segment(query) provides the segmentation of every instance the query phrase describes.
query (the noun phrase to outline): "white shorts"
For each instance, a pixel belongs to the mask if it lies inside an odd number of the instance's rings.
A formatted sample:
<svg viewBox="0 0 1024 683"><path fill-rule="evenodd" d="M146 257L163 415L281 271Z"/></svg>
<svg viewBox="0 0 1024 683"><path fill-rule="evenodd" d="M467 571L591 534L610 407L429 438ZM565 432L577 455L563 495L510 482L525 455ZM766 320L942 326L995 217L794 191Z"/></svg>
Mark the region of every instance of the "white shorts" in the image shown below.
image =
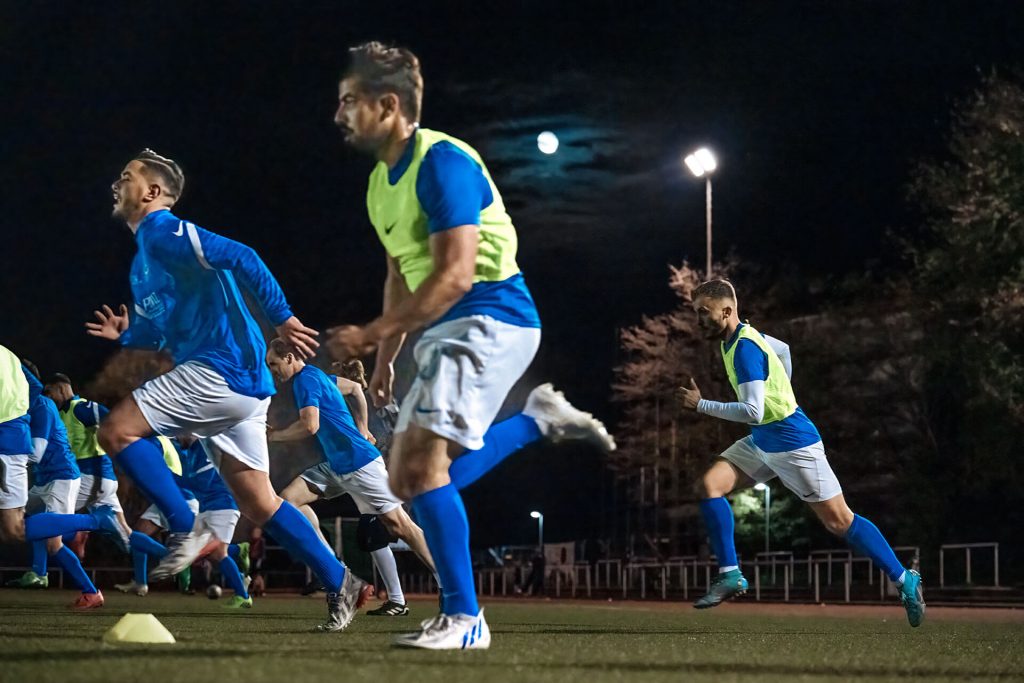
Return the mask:
<svg viewBox="0 0 1024 683"><path fill-rule="evenodd" d="M140 515L139 519L149 521L161 529L168 529L169 526L164 515L156 505L151 505ZM199 505L198 500L194 499L187 500L187 505L194 515L198 515Z"/></svg>
<svg viewBox="0 0 1024 683"><path fill-rule="evenodd" d="M230 509L204 511L198 514L193 528L197 530L209 530L217 540L224 543L231 543L233 538L236 525L240 518L240 511Z"/></svg>
<svg viewBox="0 0 1024 683"><path fill-rule="evenodd" d="M119 513L123 510L117 495L118 481L82 473L75 510L80 511L86 509L91 510L98 506L109 506Z"/></svg>
<svg viewBox="0 0 1024 683"><path fill-rule="evenodd" d="M401 506L401 502L392 492L389 486L387 470L381 458L376 458L365 466L348 474L340 475L331 470L326 461L305 471L299 476L319 492L322 498L331 499L347 494L351 496L361 514L384 514Z"/></svg>
<svg viewBox="0 0 1024 683"><path fill-rule="evenodd" d="M259 399L235 393L218 373L201 363L189 361L146 383L133 392L133 397L150 426L159 434L170 437L192 434L202 437L213 462L219 468L221 454L226 453L252 469L269 473L269 458L266 435L267 417L270 398Z"/></svg>
<svg viewBox="0 0 1024 683"><path fill-rule="evenodd" d="M778 476L785 487L807 502L819 502L828 500L842 493L840 484L829 464L821 441L806 447L787 452L769 453L763 451L755 445L750 435L736 442L719 456L731 463L760 484Z"/></svg>
<svg viewBox="0 0 1024 683"><path fill-rule="evenodd" d="M0 455L0 509L14 509L23 508L27 505L29 486L28 469L31 455L5 455Z"/></svg>
<svg viewBox="0 0 1024 683"><path fill-rule="evenodd" d="M75 479L68 479L54 480L42 486L33 486L29 491L29 496L26 508L26 514L32 514L39 512L47 512L61 514L74 514L81 482L81 478Z"/></svg>
<svg viewBox="0 0 1024 683"><path fill-rule="evenodd" d="M403 401L395 429L396 433L406 431L411 423L472 450L483 447L483 435L491 425L511 389L528 368L540 344L541 329L516 326L478 315L452 320L427 329L415 346L414 353L418 374Z"/></svg>

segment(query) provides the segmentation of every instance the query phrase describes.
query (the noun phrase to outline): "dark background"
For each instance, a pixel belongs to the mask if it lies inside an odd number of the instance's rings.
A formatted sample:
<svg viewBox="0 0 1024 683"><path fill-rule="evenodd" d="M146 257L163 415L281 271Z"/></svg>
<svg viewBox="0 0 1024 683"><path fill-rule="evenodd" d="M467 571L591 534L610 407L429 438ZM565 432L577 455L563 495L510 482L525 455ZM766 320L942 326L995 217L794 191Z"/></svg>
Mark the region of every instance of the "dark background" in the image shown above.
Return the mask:
<svg viewBox="0 0 1024 683"><path fill-rule="evenodd" d="M177 212L202 226L253 245L276 274L303 322L318 327L369 320L379 309L384 257L365 216L364 193L371 162L345 149L331 122L346 46L369 39L405 44L421 57L426 83L423 124L461 137L482 151L521 234L519 259L545 322L544 345L526 381L551 379L577 403L613 422L608 386L617 357L617 329L671 306L666 265L690 258L703 263L703 186L683 172L682 154L704 143L717 150L721 168L714 178L716 254L727 252L824 287L846 274L900 267L885 233L913 222L903 190L914 161L942 154L950 106L977 86L980 74L1021 64L1024 15L1019 2L836 2L493 3L388 3L384 10L361 3L1 3L0 8L0 198L3 253L2 343L37 362L45 373L62 370L85 384L114 349L84 335L82 325L99 303L127 300L127 269L135 247L127 229L110 220L110 183L131 155L148 146L181 162L188 182ZM587 448L536 448L514 459L468 493L476 542L530 542L535 528L528 510L544 509L549 540L578 538L600 531L614 513L602 460ZM545 158L534 143L541 130L554 130L563 142L558 154Z"/></svg>

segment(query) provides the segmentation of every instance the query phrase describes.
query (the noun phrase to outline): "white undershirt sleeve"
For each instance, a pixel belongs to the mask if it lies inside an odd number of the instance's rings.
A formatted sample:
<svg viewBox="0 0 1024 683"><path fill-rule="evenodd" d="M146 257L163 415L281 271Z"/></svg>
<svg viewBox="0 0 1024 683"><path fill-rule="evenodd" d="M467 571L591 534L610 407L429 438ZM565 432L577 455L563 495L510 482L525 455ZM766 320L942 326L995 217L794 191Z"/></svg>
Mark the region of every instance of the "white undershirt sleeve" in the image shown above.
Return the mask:
<svg viewBox="0 0 1024 683"><path fill-rule="evenodd" d="M32 462L38 463L44 454L48 444L48 440L40 437L33 437L33 447Z"/></svg>
<svg viewBox="0 0 1024 683"><path fill-rule="evenodd" d="M760 423L764 415L765 383L762 379L744 383L738 386L739 402L725 403L701 399L697 406L697 412L726 420L748 424L755 424Z"/></svg>
<svg viewBox="0 0 1024 683"><path fill-rule="evenodd" d="M781 361L784 367L788 377L792 378L792 362L791 358L790 347L784 342L768 335L763 335L765 340Z"/></svg>

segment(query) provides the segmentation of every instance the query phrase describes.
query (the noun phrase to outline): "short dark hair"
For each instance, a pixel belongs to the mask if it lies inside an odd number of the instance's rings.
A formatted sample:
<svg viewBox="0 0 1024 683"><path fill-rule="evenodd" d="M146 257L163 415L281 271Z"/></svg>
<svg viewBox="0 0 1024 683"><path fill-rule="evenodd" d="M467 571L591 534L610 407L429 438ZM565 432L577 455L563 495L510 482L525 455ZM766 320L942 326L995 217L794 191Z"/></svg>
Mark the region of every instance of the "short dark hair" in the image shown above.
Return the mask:
<svg viewBox="0 0 1024 683"><path fill-rule="evenodd" d="M163 184L167 194L176 201L180 198L183 192L185 183L184 173L176 161L160 155L151 149L147 148L135 156L134 160L140 161L149 172L157 176Z"/></svg>
<svg viewBox="0 0 1024 683"><path fill-rule="evenodd" d="M299 357L297 350L293 345L280 338L275 338L270 341L268 345L269 350L276 356L283 359L287 355L291 354L297 358Z"/></svg>
<svg viewBox="0 0 1024 683"><path fill-rule="evenodd" d="M22 357L21 361L22 365L30 371L34 375L36 379L41 379L40 371L36 365L31 361Z"/></svg>
<svg viewBox="0 0 1024 683"><path fill-rule="evenodd" d="M45 384L49 385L61 383L65 383L69 385L73 384L70 378L66 374L60 373L55 373L50 375Z"/></svg>
<svg viewBox="0 0 1024 683"><path fill-rule="evenodd" d="M715 299L724 299L737 303L736 291L732 283L724 279L713 279L705 282L699 285L692 293L692 299L695 301L698 297L703 297Z"/></svg>
<svg viewBox="0 0 1024 683"><path fill-rule="evenodd" d="M423 80L418 59L415 54L406 48L389 46L373 41L349 48L349 61L342 78L356 77L362 89L373 96L392 93L398 97L403 113L414 122L419 122L422 108Z"/></svg>

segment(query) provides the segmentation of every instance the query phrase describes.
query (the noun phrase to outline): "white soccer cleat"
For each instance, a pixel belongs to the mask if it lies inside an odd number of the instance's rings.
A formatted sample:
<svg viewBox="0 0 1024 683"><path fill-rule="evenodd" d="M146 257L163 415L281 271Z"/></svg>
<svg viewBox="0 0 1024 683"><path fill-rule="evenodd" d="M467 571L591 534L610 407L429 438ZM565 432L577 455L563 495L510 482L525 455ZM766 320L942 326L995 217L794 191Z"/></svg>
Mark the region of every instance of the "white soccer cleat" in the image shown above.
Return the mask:
<svg viewBox="0 0 1024 683"><path fill-rule="evenodd" d="M114 588L123 593L133 593L140 597L148 595L148 585L139 583L134 580L127 583L115 584Z"/></svg>
<svg viewBox="0 0 1024 683"><path fill-rule="evenodd" d="M491 637L482 607L478 616L462 614L449 615L441 614L422 622L420 631L399 636L394 642L396 646L436 650L457 649L489 649Z"/></svg>
<svg viewBox="0 0 1024 683"><path fill-rule="evenodd" d="M564 396L561 392L554 390L552 384L546 383L535 387L528 397L522 413L535 420L544 436L555 442L570 440L588 440L606 451L614 451L616 447L614 439L607 431L603 423L591 414L575 408Z"/></svg>
<svg viewBox="0 0 1024 683"><path fill-rule="evenodd" d="M326 622L317 626L315 630L323 632L336 632L344 630L350 624L360 607L364 604L366 599L368 584L360 579L354 576L350 568L346 567L339 593L328 592L326 596L328 611L328 618Z"/></svg>
<svg viewBox="0 0 1024 683"><path fill-rule="evenodd" d="M212 533L207 530L199 532L194 529L189 532L172 533L168 535L167 547L169 552L149 574L149 581L157 581L174 576L190 566L212 537Z"/></svg>

